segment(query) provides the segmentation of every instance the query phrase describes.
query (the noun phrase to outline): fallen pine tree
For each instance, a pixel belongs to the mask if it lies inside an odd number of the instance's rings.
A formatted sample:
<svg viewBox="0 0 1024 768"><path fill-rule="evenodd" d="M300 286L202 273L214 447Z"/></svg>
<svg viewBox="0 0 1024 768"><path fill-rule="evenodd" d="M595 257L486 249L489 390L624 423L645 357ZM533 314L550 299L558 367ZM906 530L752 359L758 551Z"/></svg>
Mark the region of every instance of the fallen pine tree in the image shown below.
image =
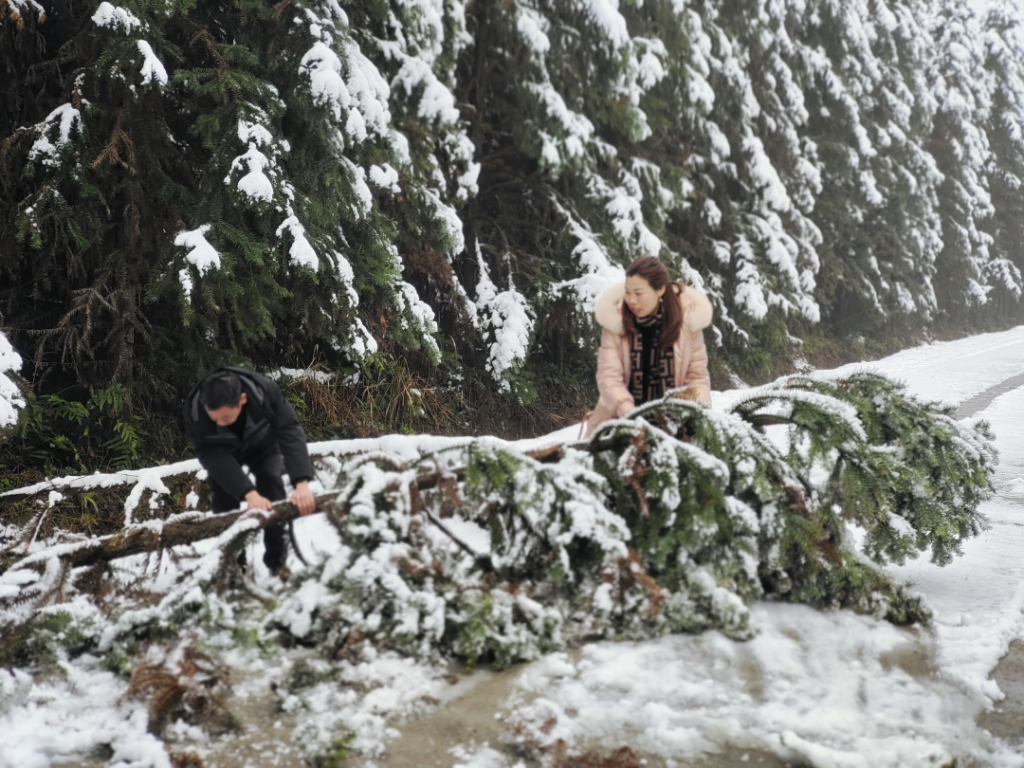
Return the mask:
<svg viewBox="0 0 1024 768"><path fill-rule="evenodd" d="M172 722L216 733L235 722L225 697L240 645L257 643L259 658L280 658L276 644L294 648L275 694L283 711L299 716L292 738L310 764L327 764L345 752L379 743L363 710L351 703L373 695L364 675L384 679L371 659L413 657L421 662L395 674L430 669L442 675L450 659L501 666L593 638L623 639L716 629L738 640L751 636L749 605L758 599L787 600L827 608L844 607L902 623L928 620L928 608L880 566L926 553L941 566L985 526L978 504L988 495L995 460L986 423L958 423L948 408L918 401L886 378L863 374L839 380L795 376L746 393L724 412L671 396L602 426L590 440L528 453L495 439L381 441L401 452L353 452L353 445L316 445L321 513L300 522L319 544L287 584L238 577L237 553L263 525L295 519L294 507L280 503L272 513L206 514L197 464L145 469L120 476L64 479L1 497L18 499L15 515L0 515L0 713L27 700L29 691L74 669L99 667L118 676L123 696L147 698L150 730L172 750ZM107 537L60 529L56 512L103 485L114 500L104 519L124 523Z"/></svg>
<svg viewBox="0 0 1024 768"><path fill-rule="evenodd" d="M295 578L295 584L316 583L315 598L284 595L268 620L282 632L334 655L355 637L380 637L410 653L512 662L587 637L647 637L658 633L716 628L738 639L749 635L749 603L764 597L870 612L902 624L927 619L928 609L877 566L930 551L934 563L945 564L985 525L977 506L987 495L995 459L986 424L960 425L948 408L920 402L883 376L860 374L840 380L794 376L747 393L724 414L675 396L640 407L624 419L607 422L590 440L527 454L489 439L472 440L410 459L378 451L360 455L342 464L331 489L317 498L338 536L337 548ZM6 546L0 583L0 617L5 637L27 636L24 627L101 587L112 560L145 553L185 558L188 545L213 537L216 547L179 572L178 585L160 600L160 611L178 616L212 588L223 588L234 554L259 527L296 518L294 506L284 503L270 515L186 513L133 525L110 537L54 544L14 556L21 543ZM130 609L118 618L118 631L102 633L105 646L136 636L137 625L154 621L147 607L135 622ZM146 565L132 584L139 590L150 572Z"/></svg>

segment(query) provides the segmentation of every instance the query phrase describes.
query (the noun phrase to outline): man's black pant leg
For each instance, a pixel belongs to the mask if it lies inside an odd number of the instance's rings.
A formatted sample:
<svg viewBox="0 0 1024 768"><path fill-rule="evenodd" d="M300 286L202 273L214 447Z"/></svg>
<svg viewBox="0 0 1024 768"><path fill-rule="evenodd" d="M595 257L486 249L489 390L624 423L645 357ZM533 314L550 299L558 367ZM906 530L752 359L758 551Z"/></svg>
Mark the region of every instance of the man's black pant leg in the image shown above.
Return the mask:
<svg viewBox="0 0 1024 768"><path fill-rule="evenodd" d="M239 509L242 500L237 499L232 496L218 483L211 477L208 477L208 482L211 490L212 500L212 511L219 514Z"/></svg>
<svg viewBox="0 0 1024 768"><path fill-rule="evenodd" d="M280 453L273 452L261 457L243 459L256 479L256 491L273 502L284 500L286 496L285 486L282 478L283 458ZM264 528L264 541L265 549L263 561L272 571L284 564L286 555L286 534L284 525L278 524ZM215 513L228 512L239 508L242 500L234 498L228 493L211 477L209 481L212 494L212 508Z"/></svg>
<svg viewBox="0 0 1024 768"><path fill-rule="evenodd" d="M264 457L248 461L249 467L255 477L257 492L273 502L285 500L287 496L282 476L284 465L281 453L274 452ZM286 557L286 530L284 524L277 524L264 529L264 541L265 549L263 557L264 564L274 572L284 565Z"/></svg>

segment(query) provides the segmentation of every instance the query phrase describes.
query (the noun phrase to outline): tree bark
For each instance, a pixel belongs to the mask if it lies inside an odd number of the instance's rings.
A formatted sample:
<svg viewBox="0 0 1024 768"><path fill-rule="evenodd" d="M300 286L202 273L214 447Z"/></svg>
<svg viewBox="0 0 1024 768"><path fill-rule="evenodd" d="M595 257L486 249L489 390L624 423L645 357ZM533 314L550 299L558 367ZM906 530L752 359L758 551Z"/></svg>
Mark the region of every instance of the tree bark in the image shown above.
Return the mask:
<svg viewBox="0 0 1024 768"><path fill-rule="evenodd" d="M159 524L150 523L133 526L111 535L88 540L76 545L60 545L4 563L7 558L0 554L0 572L12 567L44 562L54 556L52 550L57 549L56 557L72 568L93 565L125 557L193 543L221 535L244 517L257 520L259 530L279 523L287 523L300 517L298 508L290 502L282 501L274 504L271 511L241 510L219 514L187 513L175 516ZM466 470L463 466L451 469L428 473L418 476L415 484L418 491L428 490L435 487L445 476L463 479ZM336 494L323 494L316 497L318 511L329 509L339 517L348 512L347 502L339 502ZM556 462L565 455L563 446L556 445L523 454L541 463Z"/></svg>
<svg viewBox="0 0 1024 768"><path fill-rule="evenodd" d="M131 527L114 534L89 540L79 545L56 554L59 559L72 567L86 566L130 556L179 546L218 536L229 529L245 515L258 521L258 529L265 528L276 523L283 523L299 518L298 508L289 502L278 502L269 513L252 510L230 512L200 517L198 513L175 516L161 526L147 524ZM48 559L46 550L22 558L12 565L26 565ZM318 502L330 499L330 495L318 496ZM68 545L58 545L49 549L59 549Z"/></svg>

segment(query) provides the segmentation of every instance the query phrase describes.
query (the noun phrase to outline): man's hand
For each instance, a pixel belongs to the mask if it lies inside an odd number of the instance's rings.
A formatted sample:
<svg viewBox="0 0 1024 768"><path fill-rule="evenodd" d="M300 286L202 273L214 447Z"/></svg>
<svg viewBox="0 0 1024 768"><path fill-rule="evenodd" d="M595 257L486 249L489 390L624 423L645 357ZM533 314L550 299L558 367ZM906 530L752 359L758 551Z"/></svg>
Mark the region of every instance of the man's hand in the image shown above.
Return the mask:
<svg viewBox="0 0 1024 768"><path fill-rule="evenodd" d="M254 489L246 494L244 498L248 505L248 509L269 510L272 508L272 502L268 499L260 494Z"/></svg>
<svg viewBox="0 0 1024 768"><path fill-rule="evenodd" d="M300 515L305 516L313 513L316 508L316 502L312 492L310 489L307 481L300 481L296 486L290 498L290 502L298 508Z"/></svg>

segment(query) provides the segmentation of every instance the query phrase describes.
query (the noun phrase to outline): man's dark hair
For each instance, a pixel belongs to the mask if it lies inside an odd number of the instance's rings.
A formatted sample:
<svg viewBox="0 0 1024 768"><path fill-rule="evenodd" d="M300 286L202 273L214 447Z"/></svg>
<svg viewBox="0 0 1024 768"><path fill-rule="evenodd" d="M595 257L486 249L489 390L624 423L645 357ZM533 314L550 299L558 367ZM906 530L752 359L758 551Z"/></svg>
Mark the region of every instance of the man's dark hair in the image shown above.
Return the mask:
<svg viewBox="0 0 1024 768"><path fill-rule="evenodd" d="M202 383L200 391L200 399L205 409L209 411L214 411L226 406L233 407L238 406L242 392L241 382L235 374L228 372L223 372L208 376Z"/></svg>

